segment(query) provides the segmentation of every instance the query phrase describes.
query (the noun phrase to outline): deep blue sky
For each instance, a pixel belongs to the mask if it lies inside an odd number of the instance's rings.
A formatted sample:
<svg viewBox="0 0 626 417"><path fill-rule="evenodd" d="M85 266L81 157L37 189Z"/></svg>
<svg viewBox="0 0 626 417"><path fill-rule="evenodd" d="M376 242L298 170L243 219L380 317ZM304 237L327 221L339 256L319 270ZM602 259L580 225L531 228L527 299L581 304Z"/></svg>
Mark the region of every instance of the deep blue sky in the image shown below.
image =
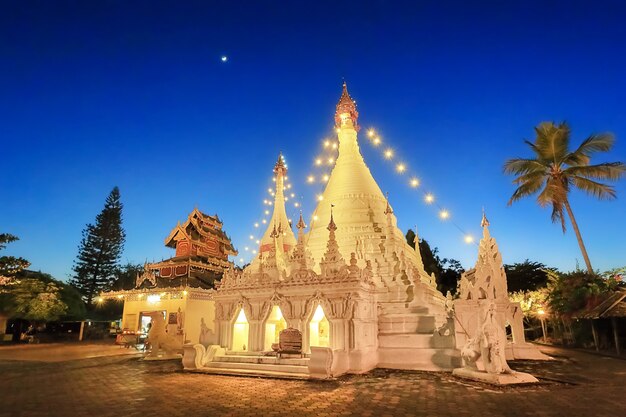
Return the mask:
<svg viewBox="0 0 626 417"><path fill-rule="evenodd" d="M0 232L11 232L22 239L4 252L29 258L33 267L67 279L85 223L92 222L113 186L121 187L127 241L123 260L138 262L172 256L162 242L179 219L183 221L196 204L203 211L219 214L242 254L254 222L260 221L276 155L282 149L288 160L294 190L301 195L307 217L319 188L304 184L322 140L332 130L334 109L344 76L359 107L361 125L376 128L461 226L477 236L483 205L507 263L529 259L571 270L581 258L574 235L551 223L549 210L541 210L532 199L506 207L514 187L501 170L506 158L529 155L522 139L533 139L533 127L544 120L569 121L576 144L593 132L610 131L618 137L613 153L599 156L597 161L626 160L626 3L620 1L454 2L238 2L4 1L0 3L0 135L3 173L0 177ZM422 203L422 195L408 187L361 134L363 154L381 188L388 192L403 231L417 223L420 233L445 256L457 258L468 268L475 262L476 246L465 244L457 228L437 218L435 209ZM594 266L602 270L626 264L626 185L624 180L616 186L621 199L602 203L575 192L571 199Z"/></svg>

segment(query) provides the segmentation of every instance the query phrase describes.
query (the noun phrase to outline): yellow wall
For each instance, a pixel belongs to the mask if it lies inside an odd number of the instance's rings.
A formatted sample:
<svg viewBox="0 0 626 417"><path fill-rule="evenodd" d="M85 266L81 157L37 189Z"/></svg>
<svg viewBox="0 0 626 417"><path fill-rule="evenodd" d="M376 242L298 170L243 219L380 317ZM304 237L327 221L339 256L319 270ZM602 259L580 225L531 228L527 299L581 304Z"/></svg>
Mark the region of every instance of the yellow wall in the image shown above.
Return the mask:
<svg viewBox="0 0 626 417"><path fill-rule="evenodd" d="M214 324L215 312L214 301L210 300L198 300L194 299L188 294L183 296L182 298L172 299L168 293L156 300L152 297L150 301L146 295L136 300L124 300L124 307L122 319L122 328L137 331L139 328L139 322L140 314L155 311L166 311L166 323L170 313L176 313L180 307L183 314L184 320L183 326L185 341L194 344L199 342L201 322L201 318L203 318L207 327L215 332L215 322ZM175 323L168 326L168 331L175 334L177 326Z"/></svg>

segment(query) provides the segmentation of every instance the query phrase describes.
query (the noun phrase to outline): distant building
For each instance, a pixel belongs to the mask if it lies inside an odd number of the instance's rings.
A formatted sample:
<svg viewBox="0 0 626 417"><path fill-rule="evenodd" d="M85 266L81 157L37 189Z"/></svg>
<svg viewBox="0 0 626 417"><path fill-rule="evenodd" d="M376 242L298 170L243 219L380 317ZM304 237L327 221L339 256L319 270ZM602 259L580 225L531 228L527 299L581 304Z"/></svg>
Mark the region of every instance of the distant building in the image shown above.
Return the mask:
<svg viewBox="0 0 626 417"><path fill-rule="evenodd" d="M183 341L199 342L201 328L185 328L185 322L199 323L203 322L212 323L214 319L214 308L206 303L212 299L215 283L220 281L224 271L231 265L228 260L229 255L238 255L230 239L222 229L222 223L217 215L207 215L196 208L189 215L186 221L175 226L165 240L165 246L175 249L175 255L171 258L158 262L145 264L143 273L137 275L134 289L104 292L97 300L101 302L107 299L118 299L124 302L122 325L124 331L132 333L146 333L149 327L152 313L161 312L166 320L169 333L179 335Z"/></svg>

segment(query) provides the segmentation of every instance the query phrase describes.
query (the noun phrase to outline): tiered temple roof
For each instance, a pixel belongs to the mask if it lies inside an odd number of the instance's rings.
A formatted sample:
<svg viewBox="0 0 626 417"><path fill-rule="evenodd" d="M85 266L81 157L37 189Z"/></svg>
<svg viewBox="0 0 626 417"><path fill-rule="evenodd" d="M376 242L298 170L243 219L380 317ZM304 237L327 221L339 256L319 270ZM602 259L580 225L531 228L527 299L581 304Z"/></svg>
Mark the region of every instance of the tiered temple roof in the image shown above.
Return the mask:
<svg viewBox="0 0 626 417"><path fill-rule="evenodd" d="M230 266L228 259L229 254L234 256L238 253L227 234L222 230L222 223L217 215L208 215L195 208L189 215L184 223L179 223L172 230L165 240L165 245L176 250L175 256L166 260L145 265L145 272L137 278L136 288L153 287L161 288L176 287L189 287L212 288L215 281L220 279L224 270Z"/></svg>

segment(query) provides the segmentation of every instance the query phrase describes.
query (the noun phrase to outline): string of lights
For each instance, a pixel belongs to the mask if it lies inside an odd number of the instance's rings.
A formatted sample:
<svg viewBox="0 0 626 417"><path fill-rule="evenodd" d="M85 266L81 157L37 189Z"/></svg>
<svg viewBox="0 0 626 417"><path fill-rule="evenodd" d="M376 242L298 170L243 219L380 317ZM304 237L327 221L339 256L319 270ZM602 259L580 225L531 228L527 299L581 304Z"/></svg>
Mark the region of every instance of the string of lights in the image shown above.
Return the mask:
<svg viewBox="0 0 626 417"><path fill-rule="evenodd" d="M367 130L366 136L369 143L375 148L382 148L382 155L383 159L395 163L395 171L403 178L408 178L406 184L411 188L421 192L423 195L423 200L426 204L438 208L438 216L440 220L450 223L462 234L464 242L468 244L476 243L473 235L468 233L457 223L453 219L450 210L441 205L433 193L425 190L418 176L408 168L408 164L397 156L394 148L390 146L382 147L383 141L376 129L371 128Z"/></svg>
<svg viewBox="0 0 626 417"><path fill-rule="evenodd" d="M322 201L324 188L330 178L330 174L336 162L338 151L338 144L337 140L325 139L322 142L322 151L314 158L314 167L318 172L307 175L307 183L313 185L318 185L318 189L316 191L316 202ZM310 227L312 228L318 219L317 213L315 210L311 218L311 223Z"/></svg>
<svg viewBox="0 0 626 417"><path fill-rule="evenodd" d="M473 235L468 233L453 219L449 210L439 203L432 192L427 191L423 188L422 183L418 176L410 170L407 163L399 159L396 152L393 147L389 146L383 147L383 141L380 135L373 129L368 129L366 136L370 144L375 148L382 148L381 155L385 161L395 162L395 172L402 177L407 179L407 185L411 188L421 192L423 195L423 200L425 204L437 208L439 219L453 225L463 236L464 242L470 244L475 242ZM330 176L330 172L334 166L336 159L336 154L338 147L338 142L328 139L322 140L322 153L315 158L314 162L314 166L320 169L320 173L316 174L308 174L306 183L311 184L319 184L321 190L315 195L318 202L323 199L322 192L325 185L328 181ZM314 211L312 218L312 222L318 220Z"/></svg>

